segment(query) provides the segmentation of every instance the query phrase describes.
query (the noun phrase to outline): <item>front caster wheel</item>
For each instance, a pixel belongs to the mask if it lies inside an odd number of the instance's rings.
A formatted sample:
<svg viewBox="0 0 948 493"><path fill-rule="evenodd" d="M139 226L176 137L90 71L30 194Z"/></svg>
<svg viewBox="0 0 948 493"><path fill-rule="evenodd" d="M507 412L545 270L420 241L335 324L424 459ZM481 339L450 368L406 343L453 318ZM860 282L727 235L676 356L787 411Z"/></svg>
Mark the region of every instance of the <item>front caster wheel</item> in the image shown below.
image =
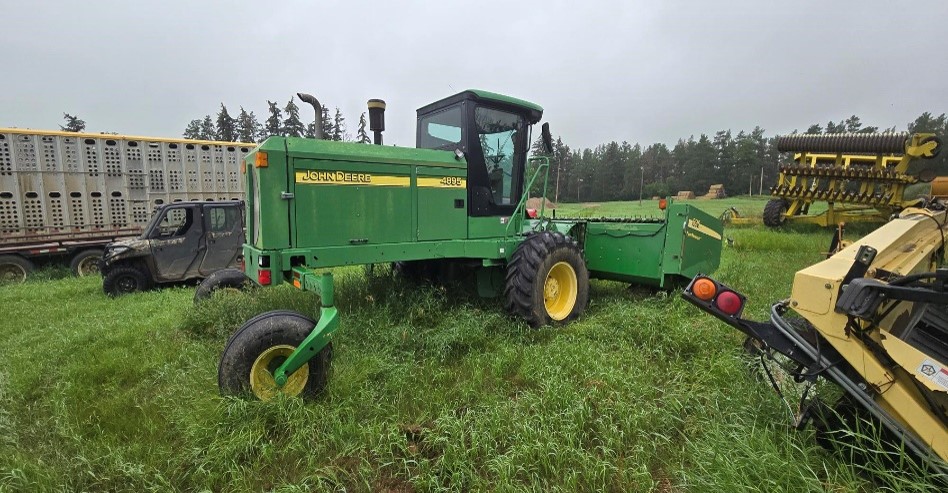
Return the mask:
<svg viewBox="0 0 948 493"><path fill-rule="evenodd" d="M243 325L230 339L221 358L218 371L219 388L222 394L247 396L252 395L261 400L269 400L280 394L311 399L319 395L327 383L332 351L331 344L323 348L304 365L291 375L284 386L278 387L275 382L274 373L311 332L317 323L313 319L297 313L284 311L272 311L253 318Z"/></svg>

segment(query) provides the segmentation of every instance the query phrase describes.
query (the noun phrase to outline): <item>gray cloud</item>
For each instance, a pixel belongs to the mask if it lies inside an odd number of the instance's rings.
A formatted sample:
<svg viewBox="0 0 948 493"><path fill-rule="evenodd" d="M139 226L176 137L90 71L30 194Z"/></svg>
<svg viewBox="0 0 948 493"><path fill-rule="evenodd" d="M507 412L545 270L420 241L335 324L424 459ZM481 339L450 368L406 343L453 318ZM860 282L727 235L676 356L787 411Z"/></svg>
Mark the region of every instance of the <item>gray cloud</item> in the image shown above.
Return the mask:
<svg viewBox="0 0 948 493"><path fill-rule="evenodd" d="M386 142L413 146L415 108L471 86L509 94L542 104L555 131L575 148L615 140L673 143L678 137L763 126L771 135L857 114L868 124L902 127L923 111L946 112L946 69L939 58L947 42L948 1L919 1L908 5L888 1L710 2L501 2L484 0L450 2L106 2L3 2L4 21L0 36L6 59L0 81L0 126L56 128L64 111L85 118L90 130L162 136L179 136L188 120L216 112L221 101L235 114L240 104L264 118L267 98L283 105L294 92L306 91L343 110L353 131L367 99L379 96L388 102Z"/></svg>

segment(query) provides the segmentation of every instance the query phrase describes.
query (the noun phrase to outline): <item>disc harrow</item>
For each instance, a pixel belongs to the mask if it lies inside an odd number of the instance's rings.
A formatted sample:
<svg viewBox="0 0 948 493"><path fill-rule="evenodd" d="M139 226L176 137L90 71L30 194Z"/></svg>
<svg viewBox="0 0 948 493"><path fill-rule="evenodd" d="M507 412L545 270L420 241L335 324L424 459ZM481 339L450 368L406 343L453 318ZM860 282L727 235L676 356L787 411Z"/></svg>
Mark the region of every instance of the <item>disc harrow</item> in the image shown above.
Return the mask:
<svg viewBox="0 0 948 493"><path fill-rule="evenodd" d="M789 220L811 222L827 226L843 221L885 220L905 207L916 205L919 200L904 200L905 186L922 181L917 173L908 173L910 164L915 160L935 157L940 149L940 141L934 134L911 134L904 132L886 133L834 134L802 134L777 137L777 149L782 152L794 152L794 164L780 167L778 183L770 189L773 197L766 208L773 213L764 215L765 225L777 227ZM827 213L816 216L807 216L811 204L818 201L828 202Z"/></svg>

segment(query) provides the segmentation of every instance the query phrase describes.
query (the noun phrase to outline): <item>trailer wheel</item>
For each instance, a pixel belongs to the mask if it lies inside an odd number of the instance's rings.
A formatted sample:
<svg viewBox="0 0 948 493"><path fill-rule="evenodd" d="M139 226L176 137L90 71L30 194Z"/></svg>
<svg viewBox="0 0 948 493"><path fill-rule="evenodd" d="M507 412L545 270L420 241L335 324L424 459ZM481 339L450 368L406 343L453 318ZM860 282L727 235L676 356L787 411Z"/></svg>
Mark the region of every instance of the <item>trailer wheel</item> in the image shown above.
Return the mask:
<svg viewBox="0 0 948 493"><path fill-rule="evenodd" d="M27 259L18 255L0 255L0 284L8 284L24 282L28 276L34 269L34 264Z"/></svg>
<svg viewBox="0 0 948 493"><path fill-rule="evenodd" d="M195 292L194 299L195 304L212 297L215 291L222 289L244 290L254 285L250 278L241 270L228 268L216 271L211 274L200 283Z"/></svg>
<svg viewBox="0 0 948 493"><path fill-rule="evenodd" d="M101 249L87 249L76 254L72 259L70 263L70 268L74 275L78 277L83 277L93 275L99 275L103 252Z"/></svg>
<svg viewBox="0 0 948 493"><path fill-rule="evenodd" d="M585 308L588 300L589 274L577 241L560 233L552 232L543 232L528 237L515 251L507 268L505 292L507 310L523 318L534 328L551 323L564 323L579 316Z"/></svg>
<svg viewBox="0 0 948 493"><path fill-rule="evenodd" d="M771 199L765 206L763 213L763 221L766 226L773 228L781 226L785 221L785 214L789 207L789 205L787 201L783 199Z"/></svg>
<svg viewBox="0 0 948 493"><path fill-rule="evenodd" d="M111 297L115 297L139 291L146 291L152 287L152 282L149 276L136 267L132 266L120 266L108 271L103 280L103 291Z"/></svg>
<svg viewBox="0 0 948 493"><path fill-rule="evenodd" d="M225 395L253 396L266 402L281 393L288 396L312 399L319 395L326 386L333 347L328 345L290 376L286 384L281 389L276 386L273 373L286 359L314 328L316 324L314 320L299 313L283 311L271 311L253 318L244 324L230 339L221 357L218 370L218 382L221 393Z"/></svg>

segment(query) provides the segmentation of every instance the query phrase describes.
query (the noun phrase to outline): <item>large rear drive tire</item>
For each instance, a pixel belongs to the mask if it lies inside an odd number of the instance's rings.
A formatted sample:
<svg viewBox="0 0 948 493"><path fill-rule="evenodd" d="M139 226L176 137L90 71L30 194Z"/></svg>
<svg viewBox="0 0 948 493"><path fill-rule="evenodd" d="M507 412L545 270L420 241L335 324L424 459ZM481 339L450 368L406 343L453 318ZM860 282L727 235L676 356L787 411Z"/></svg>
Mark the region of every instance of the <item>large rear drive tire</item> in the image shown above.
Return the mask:
<svg viewBox="0 0 948 493"><path fill-rule="evenodd" d="M221 289L244 290L254 286L253 282L242 270L229 268L215 271L200 283L195 292L194 299L195 304L212 297L214 292Z"/></svg>
<svg viewBox="0 0 948 493"><path fill-rule="evenodd" d="M0 284L10 284L24 282L34 269L34 264L25 258L18 255L0 255Z"/></svg>
<svg viewBox="0 0 948 493"><path fill-rule="evenodd" d="M317 325L314 320L298 313L285 311L271 311L253 318L243 325L230 339L222 355L218 370L218 381L221 393L225 395L253 396L261 400L269 400L281 393L290 396L311 399L319 395L326 386L332 354L332 345L328 345L290 376L288 382L281 388L276 387L273 373Z"/></svg>
<svg viewBox="0 0 948 493"><path fill-rule="evenodd" d="M529 236L515 251L507 268L505 291L506 307L510 312L525 319L533 328L552 323L556 324L565 323L578 317L584 310L588 301L589 275L582 254L576 241L560 233L544 232Z"/></svg>
<svg viewBox="0 0 948 493"><path fill-rule="evenodd" d="M785 221L785 214L789 207L789 205L787 201L783 199L771 199L765 206L763 213L763 221L766 226L773 228L781 226Z"/></svg>
<svg viewBox="0 0 948 493"><path fill-rule="evenodd" d="M115 297L140 291L146 291L152 288L153 284L151 278L145 273L138 268L133 266L120 266L109 270L103 279L103 291L111 297Z"/></svg>
<svg viewBox="0 0 948 493"><path fill-rule="evenodd" d="M99 249L89 249L78 252L73 258L70 263L70 268L75 276L80 277L99 275L102 260L103 250Z"/></svg>

